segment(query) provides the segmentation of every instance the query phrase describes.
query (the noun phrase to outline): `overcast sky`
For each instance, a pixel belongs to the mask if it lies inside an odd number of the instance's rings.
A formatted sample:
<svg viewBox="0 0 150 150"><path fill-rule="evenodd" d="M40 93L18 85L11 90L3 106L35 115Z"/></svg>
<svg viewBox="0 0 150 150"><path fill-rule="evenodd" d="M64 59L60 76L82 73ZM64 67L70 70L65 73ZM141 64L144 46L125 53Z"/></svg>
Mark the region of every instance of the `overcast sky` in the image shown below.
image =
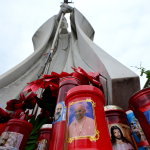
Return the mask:
<svg viewBox="0 0 150 150"><path fill-rule="evenodd" d="M150 0L74 0L74 4L71 4L72 7L76 7L87 19L91 24L95 31L95 35L94 42L100 47L116 59L139 75L140 75L140 71L135 68L130 66L140 66L140 62L142 62L142 66L149 70L150 68L149 62L150 58ZM55 14L59 12L61 0L7 0L3 1L1 0L0 7L0 74L4 73L22 61L29 56L33 52L32 37L38 28L47 20ZM146 77L140 77L141 83L141 87L143 87L146 81Z"/></svg>

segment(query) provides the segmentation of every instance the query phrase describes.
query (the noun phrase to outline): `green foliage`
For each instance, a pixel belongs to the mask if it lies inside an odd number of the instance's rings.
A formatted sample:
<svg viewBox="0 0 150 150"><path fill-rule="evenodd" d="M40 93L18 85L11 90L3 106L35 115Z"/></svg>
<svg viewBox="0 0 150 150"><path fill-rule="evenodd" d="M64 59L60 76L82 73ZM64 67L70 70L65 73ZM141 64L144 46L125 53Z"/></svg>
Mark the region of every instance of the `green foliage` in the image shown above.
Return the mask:
<svg viewBox="0 0 150 150"><path fill-rule="evenodd" d="M146 79L147 77L150 81L150 70L146 70L145 73L146 75Z"/></svg>
<svg viewBox="0 0 150 150"><path fill-rule="evenodd" d="M25 150L34 150L35 148L36 143L38 136L38 132L40 128L43 124L47 123L48 119L49 118L47 118L40 120L39 115L36 119L35 121L35 116L33 116L30 121L30 122L33 126L33 129L29 137L26 145Z"/></svg>
<svg viewBox="0 0 150 150"><path fill-rule="evenodd" d="M142 76L145 74L147 79L150 80L150 70L146 70L145 68L141 67L141 63L140 62L140 67L134 66L130 66L133 67L134 67L140 70L141 74L139 75Z"/></svg>
<svg viewBox="0 0 150 150"><path fill-rule="evenodd" d="M33 115L30 121L30 122L32 125L33 126L34 126L35 120L35 116Z"/></svg>

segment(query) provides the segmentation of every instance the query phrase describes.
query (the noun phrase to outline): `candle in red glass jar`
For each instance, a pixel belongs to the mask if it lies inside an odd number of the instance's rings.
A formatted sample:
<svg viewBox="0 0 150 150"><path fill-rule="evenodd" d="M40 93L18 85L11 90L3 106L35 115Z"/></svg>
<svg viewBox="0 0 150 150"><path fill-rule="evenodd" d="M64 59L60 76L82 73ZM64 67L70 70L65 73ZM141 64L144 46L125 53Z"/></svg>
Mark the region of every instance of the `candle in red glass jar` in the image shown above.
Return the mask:
<svg viewBox="0 0 150 150"><path fill-rule="evenodd" d="M52 129L52 124L43 124L38 133L38 138L36 144L36 148L35 149L41 150L45 149L43 150L49 150L50 142L51 135Z"/></svg>
<svg viewBox="0 0 150 150"><path fill-rule="evenodd" d="M105 111L106 119L108 126L110 136L113 149L114 150L120 150L124 149L126 150L130 149L133 150L137 150L137 145L136 145L132 134L131 131L126 114L123 110L123 109L117 106L113 105L108 106L110 105L104 107Z"/></svg>
<svg viewBox="0 0 150 150"><path fill-rule="evenodd" d="M138 120L136 119L132 110L126 110L125 112L127 115L128 121L130 125L132 133L133 133L133 136L137 145L139 150L146 150L147 148L150 149L149 143L148 142L140 125Z"/></svg>
<svg viewBox="0 0 150 150"><path fill-rule="evenodd" d="M65 103L67 108L66 123L65 137L64 144L64 150L112 150L112 148L108 131L108 128L105 119L105 115L103 105L105 104L105 100L102 92L97 88L93 86L87 85L82 85L73 88L67 92L67 97L66 95Z"/></svg>
<svg viewBox="0 0 150 150"><path fill-rule="evenodd" d="M33 128L33 126L28 122L24 120L16 119L12 119L8 121L6 125L5 129L0 138L0 146L7 147L12 147L16 148L20 150L24 150L26 144L29 136Z"/></svg>
<svg viewBox="0 0 150 150"><path fill-rule="evenodd" d="M130 99L129 102L129 106L132 111L133 111L135 116L138 120L143 130L148 142L150 143L150 88L146 88L146 89L141 90L133 95Z"/></svg>
<svg viewBox="0 0 150 150"><path fill-rule="evenodd" d="M50 146L50 150L63 150L64 135L65 131L65 127L66 113L66 108L65 104L64 100L65 102L66 93L72 88L81 84L79 80L77 78L73 77L65 77L60 80L59 87L59 92L57 101L57 105L56 105L54 117L55 121L53 122L52 135L51 143L53 143Z"/></svg>

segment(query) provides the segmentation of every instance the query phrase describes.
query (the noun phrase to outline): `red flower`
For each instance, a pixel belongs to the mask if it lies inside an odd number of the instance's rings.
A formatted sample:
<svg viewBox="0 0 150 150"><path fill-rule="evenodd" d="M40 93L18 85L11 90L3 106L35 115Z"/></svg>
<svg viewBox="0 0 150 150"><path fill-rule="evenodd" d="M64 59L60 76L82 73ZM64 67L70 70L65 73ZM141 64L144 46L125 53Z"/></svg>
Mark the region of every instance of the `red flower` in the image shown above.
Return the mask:
<svg viewBox="0 0 150 150"><path fill-rule="evenodd" d="M27 120L32 118L33 115L29 115L29 110L25 112L21 109L16 109L15 113L12 117L12 119L16 118L17 119L26 120L27 122ZM28 115L28 119L27 117Z"/></svg>
<svg viewBox="0 0 150 150"><path fill-rule="evenodd" d="M16 109L14 115L13 114L12 119L17 118L15 119L19 119L22 115L24 112L23 110L19 108L20 109Z"/></svg>
<svg viewBox="0 0 150 150"><path fill-rule="evenodd" d="M58 89L59 85L59 82L60 78L72 75L73 74L71 74L64 72L60 73L62 74L55 73L57 72L52 72L51 75L43 75L43 77L37 80L33 81L29 83L26 83L29 85L23 90L26 91L31 91L35 92L40 88L45 89L50 85Z"/></svg>
<svg viewBox="0 0 150 150"><path fill-rule="evenodd" d="M35 96L37 95L33 93L34 92L30 93L26 98L23 92L22 93L21 91L19 100L15 99L13 99L7 102L7 105L5 109L10 110L8 111L13 111L17 108L23 108L21 109L26 110L28 108L29 109L33 109L36 103L36 101L34 97Z"/></svg>
<svg viewBox="0 0 150 150"><path fill-rule="evenodd" d="M1 108L0 109L0 124L2 122L6 122L10 119L11 119L10 115L5 111Z"/></svg>
<svg viewBox="0 0 150 150"><path fill-rule="evenodd" d="M21 103L20 102L20 101L16 99L11 99L13 100L9 100L7 103L7 105L5 109L10 110L8 111L13 111L17 108L15 108L15 104Z"/></svg>
<svg viewBox="0 0 150 150"><path fill-rule="evenodd" d="M15 104L15 108L22 108L24 110L29 109L33 109L36 103L36 99L33 97L37 95L36 94L35 95L32 91L32 93L30 93L26 98L23 93L20 94L20 98L19 99L20 103L19 104Z"/></svg>
<svg viewBox="0 0 150 150"><path fill-rule="evenodd" d="M43 77L37 80L30 82L32 83L26 83L29 85L23 90L25 91L29 91L27 92L31 91L35 92L40 88L45 89L50 85L52 87L54 87L58 89L60 77L61 78L69 76L72 76L77 78L81 81L82 85L89 85L89 82L93 83L93 85L97 85L95 86L100 87L101 83L100 85L100 82L96 79L99 78L99 74L98 72L94 72L86 73L83 69L79 67L78 68L74 67L76 68L72 68L75 72L68 74L70 73L65 72L61 72L61 74L55 73L57 72L52 72L51 75L43 75Z"/></svg>
<svg viewBox="0 0 150 150"><path fill-rule="evenodd" d="M100 87L101 84L99 84L101 83L96 80L97 76L99 77L99 73L97 72L88 72L90 73L85 72L82 68L78 67L79 68L74 67L76 68L71 68L76 72L72 74L74 75L73 76L78 78L81 82L83 85L88 85L90 80L91 83L93 83L98 86Z"/></svg>

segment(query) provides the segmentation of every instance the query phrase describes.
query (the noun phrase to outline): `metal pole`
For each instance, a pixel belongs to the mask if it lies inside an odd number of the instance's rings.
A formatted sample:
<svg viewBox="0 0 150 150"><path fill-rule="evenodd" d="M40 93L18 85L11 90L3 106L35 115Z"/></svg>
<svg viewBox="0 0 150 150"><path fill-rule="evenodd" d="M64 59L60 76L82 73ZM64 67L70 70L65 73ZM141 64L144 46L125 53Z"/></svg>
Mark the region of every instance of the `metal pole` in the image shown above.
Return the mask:
<svg viewBox="0 0 150 150"><path fill-rule="evenodd" d="M57 28L55 36L51 47L50 54L48 58L48 60L51 59L52 56L54 52L54 49L56 41L59 31L63 17L64 17L64 13L62 13L61 16L58 26L58 28ZM49 66L50 66L50 62L48 62L45 68L44 73L44 74L48 74Z"/></svg>
<svg viewBox="0 0 150 150"><path fill-rule="evenodd" d="M44 73L42 74L48 74L48 72L50 65L50 61L48 60L53 59L52 58L54 51L54 49L57 38L61 24L62 20L64 16L64 13L62 13L61 16L58 26L56 32L53 42L51 47L50 54L49 56L48 54L48 59L46 66L44 70ZM37 102L36 104L32 113L32 114L36 116L36 115L40 113L40 107L39 109ZM40 97L42 96L43 90L44 89L39 89L37 92L37 96Z"/></svg>

